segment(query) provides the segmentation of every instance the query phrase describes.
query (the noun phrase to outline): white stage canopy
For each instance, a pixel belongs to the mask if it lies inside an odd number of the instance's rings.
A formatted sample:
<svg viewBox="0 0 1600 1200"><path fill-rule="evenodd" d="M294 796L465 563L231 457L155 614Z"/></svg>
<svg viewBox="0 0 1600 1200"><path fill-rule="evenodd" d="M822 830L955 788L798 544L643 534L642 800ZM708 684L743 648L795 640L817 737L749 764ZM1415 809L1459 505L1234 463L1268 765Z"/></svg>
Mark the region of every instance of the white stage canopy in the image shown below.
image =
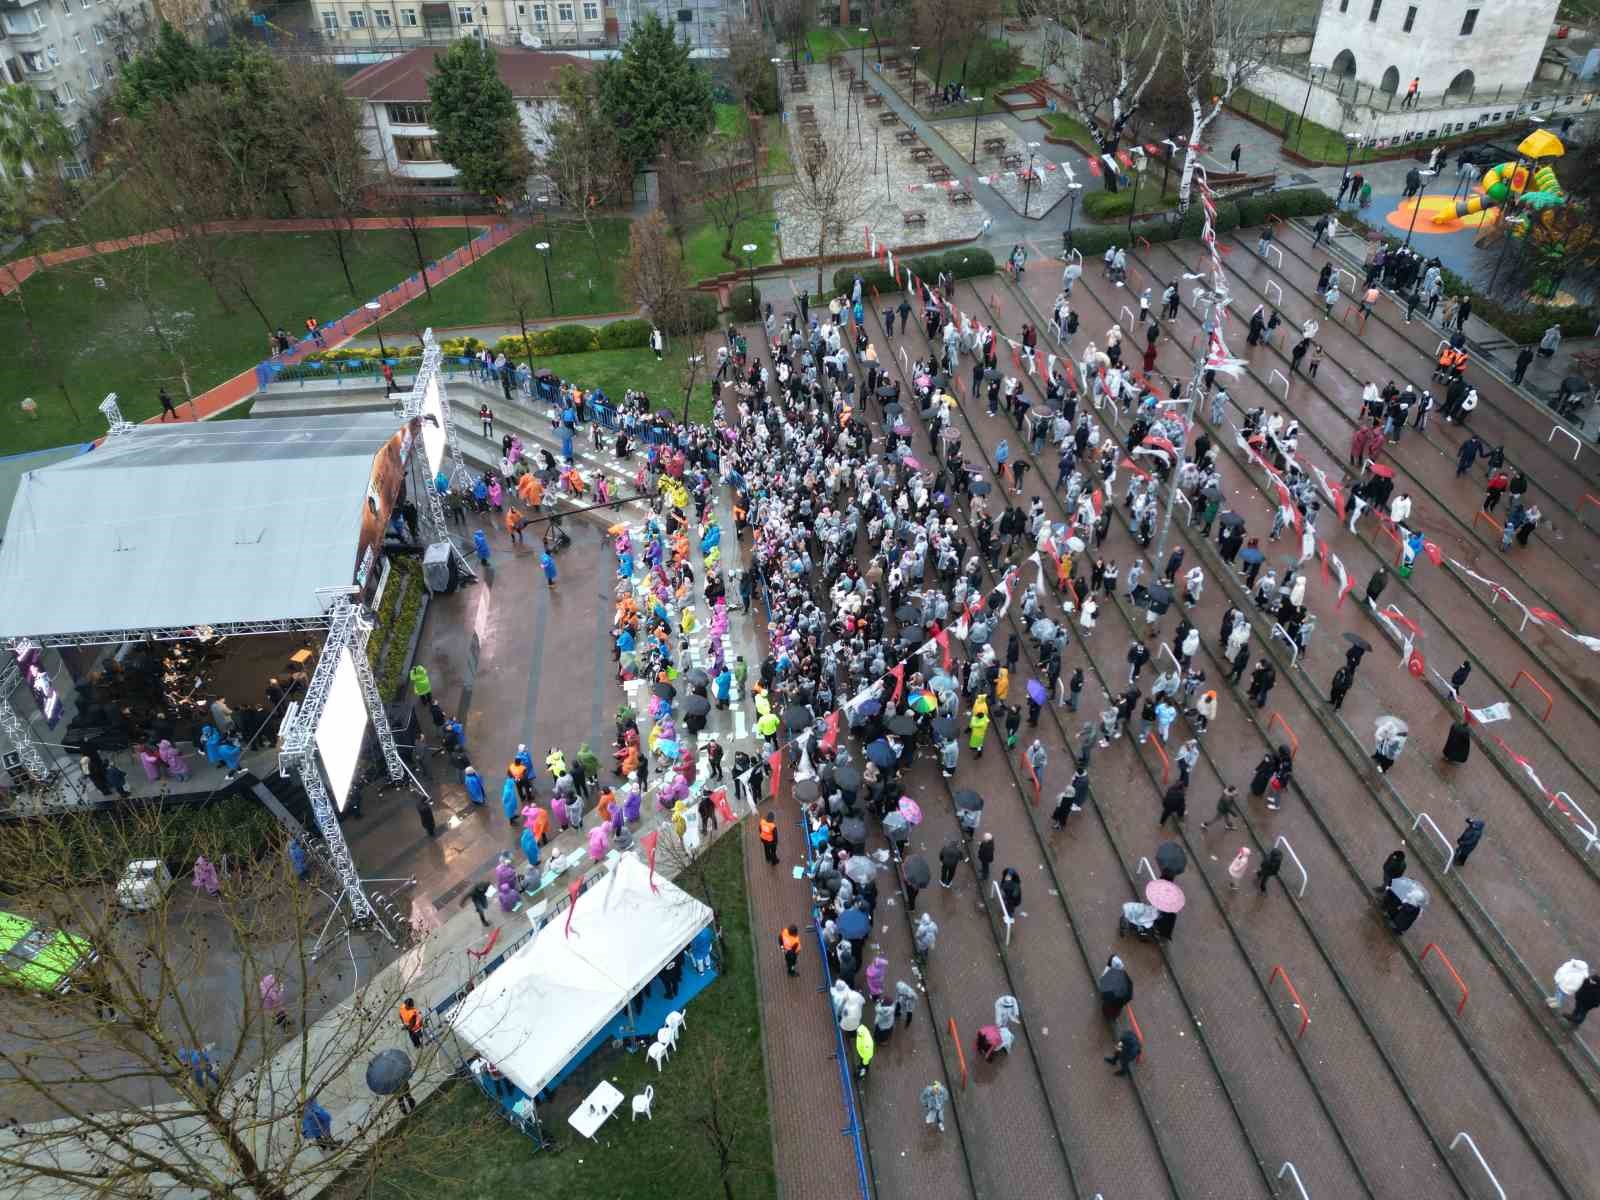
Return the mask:
<svg viewBox="0 0 1600 1200"><path fill-rule="evenodd" d="M712 909L657 874L652 893L647 866L631 853L618 856L609 872L580 897L566 936L566 912L560 913L486 979L456 1008L453 1030L527 1094L536 1095L623 1009L627 1002L712 920Z"/></svg>

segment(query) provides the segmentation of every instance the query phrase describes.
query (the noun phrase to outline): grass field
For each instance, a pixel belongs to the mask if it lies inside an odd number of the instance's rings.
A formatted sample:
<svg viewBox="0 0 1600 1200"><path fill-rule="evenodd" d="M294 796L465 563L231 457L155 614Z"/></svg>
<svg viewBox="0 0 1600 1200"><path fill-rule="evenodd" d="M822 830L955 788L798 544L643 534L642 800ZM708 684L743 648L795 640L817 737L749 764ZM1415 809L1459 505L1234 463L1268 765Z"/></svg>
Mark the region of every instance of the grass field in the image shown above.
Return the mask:
<svg viewBox="0 0 1600 1200"><path fill-rule="evenodd" d="M583 388L599 388L619 403L629 388L644 391L651 399L654 406L681 414L683 406L683 368L688 349L669 344L661 362L647 349L602 350L579 354L535 357L535 367L547 369ZM702 365L691 397L689 411L691 419L706 420L710 417L709 377Z"/></svg>
<svg viewBox="0 0 1600 1200"><path fill-rule="evenodd" d="M97 268L89 262L42 272L21 288L22 301L0 297L0 339L11 351L0 365L0 454L93 439L106 431L96 407L109 392L116 392L124 415L136 421L160 412L157 393L163 385L180 404L185 396L180 366L151 333L151 319L136 296L123 293L113 278L96 285ZM356 234L352 268L359 299L351 297L326 234L242 235L232 240L255 269L255 296L273 325L299 332L306 317L333 318L378 294L414 270L408 236L401 231ZM154 309L184 360L194 392L202 391L249 367L267 355L267 330L253 309L240 300L227 313L175 247L139 249ZM461 230L426 230L423 242L430 256L442 256L464 240ZM18 405L27 396L37 404L37 417L29 418ZM23 304L32 320L37 346L29 339Z"/></svg>
<svg viewBox="0 0 1600 1200"><path fill-rule="evenodd" d="M773 230L772 193L764 188L755 212L740 222L732 240L733 253L739 257L737 263L731 263L721 254L725 231L703 219L690 230L684 239L684 257L690 280L695 281L747 265L741 246L753 243L759 247L753 258L757 267L777 262L776 239Z"/></svg>
<svg viewBox="0 0 1600 1200"><path fill-rule="evenodd" d="M724 974L689 1006L682 1041L662 1074L649 1065L644 1055L604 1050L544 1108L545 1132L558 1143L559 1153L535 1153L527 1138L490 1116L489 1102L471 1082L455 1082L425 1103L413 1119L429 1125L428 1144L437 1146L440 1134L458 1134L459 1152L424 1163L410 1161L404 1149L379 1167L370 1187L335 1186L334 1200L412 1200L420 1196L484 1199L505 1195L561 1196L564 1200L602 1200L647 1196L659 1200L699 1200L726 1195L739 1200L770 1200L776 1193L760 1035L760 1022L739 833L726 835L708 852L704 868L725 939ZM600 1145L584 1141L566 1124L565 1113L604 1076L628 1097L654 1086L652 1118L631 1123L627 1105L602 1128ZM735 1165L724 1182L701 1126L715 1094L732 1134ZM689 879L680 876L679 884L697 890Z"/></svg>
<svg viewBox="0 0 1600 1200"><path fill-rule="evenodd" d="M492 255L433 288L433 299L419 298L392 319L397 325L418 331L430 324L437 327L515 323L515 316L491 284L494 276L505 270L518 272L536 287L535 315L541 318L624 311L634 307L626 295L622 277L628 255L629 223L625 218L602 218L594 221L596 240L592 244L583 223L554 220L536 225L495 250ZM536 245L549 242L549 285L554 294L553 309L545 289L545 260Z"/></svg>

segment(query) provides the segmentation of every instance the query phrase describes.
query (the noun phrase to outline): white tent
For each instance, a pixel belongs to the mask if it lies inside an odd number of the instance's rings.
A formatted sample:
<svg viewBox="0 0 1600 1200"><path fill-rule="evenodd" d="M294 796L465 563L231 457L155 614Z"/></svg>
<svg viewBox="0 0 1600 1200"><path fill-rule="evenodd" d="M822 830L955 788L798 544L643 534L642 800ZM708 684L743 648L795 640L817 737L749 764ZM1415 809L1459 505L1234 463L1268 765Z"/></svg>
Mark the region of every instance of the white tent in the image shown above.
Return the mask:
<svg viewBox="0 0 1600 1200"><path fill-rule="evenodd" d="M647 866L631 853L618 856L609 872L579 898L568 935L566 913L560 913L486 979L459 1006L453 1018L453 1030L530 1097L543 1089L712 918L710 908L658 875L652 893Z"/></svg>

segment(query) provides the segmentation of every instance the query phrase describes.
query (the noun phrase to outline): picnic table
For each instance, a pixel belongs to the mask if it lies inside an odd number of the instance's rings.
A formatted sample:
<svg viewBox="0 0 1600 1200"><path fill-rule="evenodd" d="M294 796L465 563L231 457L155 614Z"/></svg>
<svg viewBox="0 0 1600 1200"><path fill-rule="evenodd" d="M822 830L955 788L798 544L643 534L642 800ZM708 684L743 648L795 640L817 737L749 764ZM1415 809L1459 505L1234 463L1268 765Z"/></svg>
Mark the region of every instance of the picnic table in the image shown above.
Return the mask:
<svg viewBox="0 0 1600 1200"><path fill-rule="evenodd" d="M1021 167L1024 159L1020 153L1009 153L1001 156L1001 161L1003 166L1008 169L1016 169Z"/></svg>
<svg viewBox="0 0 1600 1200"><path fill-rule="evenodd" d="M896 132L894 136L897 142L902 145L913 145L918 142L919 136L916 131L907 129Z"/></svg>
<svg viewBox="0 0 1600 1200"><path fill-rule="evenodd" d="M902 210L903 223L907 226L925 226L927 220L925 211L920 210Z"/></svg>
<svg viewBox="0 0 1600 1200"><path fill-rule="evenodd" d="M985 150L990 153L998 155L1004 152L1008 143L1007 138L1000 136L984 138L983 145Z"/></svg>
<svg viewBox="0 0 1600 1200"><path fill-rule="evenodd" d="M806 92L808 89L808 81L807 76L803 74L791 76L789 83L791 91L800 92Z"/></svg>
<svg viewBox="0 0 1600 1200"><path fill-rule="evenodd" d="M949 181L952 177L951 168L941 163L927 167L927 175L929 180L935 182Z"/></svg>
<svg viewBox="0 0 1600 1200"><path fill-rule="evenodd" d="M900 118L898 113L891 111L885 111L880 113L878 117L880 124L886 126L900 124Z"/></svg>
<svg viewBox="0 0 1600 1200"><path fill-rule="evenodd" d="M863 102L868 106L873 107L880 106L883 102L883 97L880 93L872 92L866 95Z"/></svg>
<svg viewBox="0 0 1600 1200"><path fill-rule="evenodd" d="M853 92L863 92L867 90L867 81L863 78L851 80L849 90Z"/></svg>
<svg viewBox="0 0 1600 1200"><path fill-rule="evenodd" d="M965 204L973 202L973 197L971 191L961 190L951 191L949 198L952 204Z"/></svg>
<svg viewBox="0 0 1600 1200"><path fill-rule="evenodd" d="M934 161L934 153L932 149L926 146L916 146L910 152L910 156L913 161L919 163L929 163ZM912 132L914 137L914 131L906 131Z"/></svg>

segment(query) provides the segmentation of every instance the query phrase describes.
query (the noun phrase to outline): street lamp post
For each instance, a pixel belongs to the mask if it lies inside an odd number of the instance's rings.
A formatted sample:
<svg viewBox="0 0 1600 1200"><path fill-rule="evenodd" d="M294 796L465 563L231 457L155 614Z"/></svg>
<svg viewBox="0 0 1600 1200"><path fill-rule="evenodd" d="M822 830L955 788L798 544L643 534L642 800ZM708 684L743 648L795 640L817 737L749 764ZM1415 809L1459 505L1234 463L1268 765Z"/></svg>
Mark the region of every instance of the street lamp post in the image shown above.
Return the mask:
<svg viewBox="0 0 1600 1200"><path fill-rule="evenodd" d="M970 98L975 105L974 112L974 121L972 151L972 160L975 166L977 158L978 121L983 101L983 96L975 96Z"/></svg>
<svg viewBox="0 0 1600 1200"><path fill-rule="evenodd" d="M913 55L913 69L911 81L911 107L915 109L917 85L917 64L922 46L914 44L911 48Z"/></svg>
<svg viewBox="0 0 1600 1200"><path fill-rule="evenodd" d="M1403 248L1408 248L1410 245L1422 199L1429 180L1440 173L1434 169L1424 169L1419 172L1422 182L1414 201L1414 205L1411 219Z"/></svg>
<svg viewBox="0 0 1600 1200"><path fill-rule="evenodd" d="M1315 72L1322 69L1325 73L1326 68L1315 64L1308 64L1308 80L1306 93L1303 103L1296 134L1297 147L1303 145L1303 129L1310 96L1314 85Z"/></svg>
<svg viewBox="0 0 1600 1200"><path fill-rule="evenodd" d="M782 100L781 75L781 68L782 58L774 56L769 60L774 67L775 93L775 100L777 104L780 123L782 123L784 110Z"/></svg>
<svg viewBox="0 0 1600 1200"><path fill-rule="evenodd" d="M547 302L552 318L554 314L553 291L551 284L549 270L549 254L551 247L550 243L546 241L539 241L535 248L542 254L544 274L547 288Z"/></svg>
<svg viewBox="0 0 1600 1200"><path fill-rule="evenodd" d="M1133 158L1130 169L1133 175L1133 192L1129 210L1127 227L1130 241L1132 237L1132 228L1137 205L1137 200L1140 183L1144 172L1144 159L1142 155Z"/></svg>
<svg viewBox="0 0 1600 1200"><path fill-rule="evenodd" d="M760 319L759 310L760 306L756 293L754 271L754 256L759 248L756 243L746 243L742 245L742 249L747 259L749 274L749 280L752 302L757 308L757 319Z"/></svg>
<svg viewBox="0 0 1600 1200"><path fill-rule="evenodd" d="M860 46L860 71L863 84L865 84L865 70L864 66L865 42L863 39ZM867 27L859 27L857 32L865 38L872 31Z"/></svg>
<svg viewBox="0 0 1600 1200"><path fill-rule="evenodd" d="M1033 170L1036 153L1040 143L1031 140L1027 145L1029 149L1028 167L1025 176L1025 196L1023 216L1026 220L1029 213L1029 204L1031 197L1031 185L1034 175Z"/></svg>
<svg viewBox="0 0 1600 1200"><path fill-rule="evenodd" d="M375 325L375 331L380 344L380 354L385 361L388 356L381 327L382 307L380 302L373 300L365 303L363 307L371 315Z"/></svg>
<svg viewBox="0 0 1600 1200"><path fill-rule="evenodd" d="M1084 185L1076 181L1068 183L1069 197L1069 222L1063 238L1063 253L1070 255L1073 247L1073 223L1078 195L1082 190Z"/></svg>
<svg viewBox="0 0 1600 1200"><path fill-rule="evenodd" d="M877 174L877 165L879 157L880 129L880 125L875 122L874 131L874 174Z"/></svg>

